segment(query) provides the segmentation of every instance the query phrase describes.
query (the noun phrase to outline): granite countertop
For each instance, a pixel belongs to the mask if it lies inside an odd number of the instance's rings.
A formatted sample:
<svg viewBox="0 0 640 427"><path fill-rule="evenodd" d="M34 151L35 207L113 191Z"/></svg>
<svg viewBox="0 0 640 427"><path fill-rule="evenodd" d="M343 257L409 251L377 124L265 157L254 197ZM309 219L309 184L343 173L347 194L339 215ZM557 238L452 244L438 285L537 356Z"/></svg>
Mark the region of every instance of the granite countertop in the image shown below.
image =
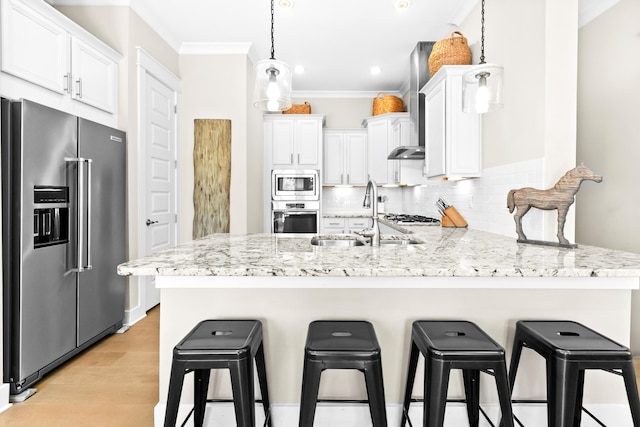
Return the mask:
<svg viewBox="0 0 640 427"><path fill-rule="evenodd" d="M118 273L122 275L196 276L279 276L302 277L388 276L415 277L640 277L640 254L624 252L583 245L573 249L517 243L515 238L471 229L453 229L420 225L405 226L411 238L423 242L419 244L404 245L341 247L324 247L310 245L312 234L255 234L243 235L215 234L118 266Z"/></svg>

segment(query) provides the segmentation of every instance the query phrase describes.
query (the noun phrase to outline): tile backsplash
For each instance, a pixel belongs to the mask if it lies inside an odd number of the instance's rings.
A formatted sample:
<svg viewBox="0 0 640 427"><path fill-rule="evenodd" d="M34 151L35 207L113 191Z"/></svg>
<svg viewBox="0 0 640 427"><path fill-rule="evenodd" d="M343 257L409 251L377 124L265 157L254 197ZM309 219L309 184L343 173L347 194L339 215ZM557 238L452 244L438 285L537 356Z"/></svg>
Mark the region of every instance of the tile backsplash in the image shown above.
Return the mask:
<svg viewBox="0 0 640 427"><path fill-rule="evenodd" d="M481 178L458 181L432 181L425 185L408 187L382 187L378 189L378 196L383 195L388 198L379 211L398 213L417 214L432 217L440 217L435 204L440 196L449 204L454 206L465 218L472 228L509 236L516 237L513 215L508 212L506 201L509 190L528 186L542 188L543 184L543 158L484 169ZM365 191L365 187L345 188L329 188L323 188L323 212L343 212L354 213L368 211L362 207ZM523 219L523 227L529 239L543 239L543 212L533 208Z"/></svg>

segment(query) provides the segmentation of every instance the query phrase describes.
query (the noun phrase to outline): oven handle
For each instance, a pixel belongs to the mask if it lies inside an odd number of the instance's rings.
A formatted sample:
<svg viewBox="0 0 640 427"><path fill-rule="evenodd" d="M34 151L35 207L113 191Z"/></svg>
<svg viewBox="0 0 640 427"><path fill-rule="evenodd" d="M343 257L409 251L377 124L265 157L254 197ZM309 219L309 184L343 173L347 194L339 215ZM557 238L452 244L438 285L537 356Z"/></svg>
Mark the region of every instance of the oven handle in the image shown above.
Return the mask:
<svg viewBox="0 0 640 427"><path fill-rule="evenodd" d="M282 213L286 215L293 215L312 214L319 214L319 211L314 209L310 210L297 210L281 209L277 209L272 211L275 213Z"/></svg>

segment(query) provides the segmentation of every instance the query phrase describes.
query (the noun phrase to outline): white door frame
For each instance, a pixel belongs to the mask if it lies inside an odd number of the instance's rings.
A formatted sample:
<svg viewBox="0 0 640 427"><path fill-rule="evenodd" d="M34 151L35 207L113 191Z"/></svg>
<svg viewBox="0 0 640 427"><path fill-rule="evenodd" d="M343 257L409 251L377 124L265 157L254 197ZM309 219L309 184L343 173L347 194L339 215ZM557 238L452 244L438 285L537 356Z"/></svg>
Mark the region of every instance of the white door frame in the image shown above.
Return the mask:
<svg viewBox="0 0 640 427"><path fill-rule="evenodd" d="M143 225L147 219L146 204L146 167L145 163L147 147L144 142L147 138L145 122L147 108L146 101L146 75L149 74L172 90L175 96L176 116L180 89L180 79L164 66L156 60L141 47L137 47L138 109L137 113L138 123L138 201L137 220L138 256L145 256L147 226ZM138 301L134 307L130 307L128 312L131 324L145 316L146 298L146 291L145 282L141 276L137 281L138 293ZM174 168L174 194L177 208L178 193L177 170ZM176 117L175 153L177 162L178 152L178 121ZM175 232L175 242L178 242L178 229L176 221Z"/></svg>

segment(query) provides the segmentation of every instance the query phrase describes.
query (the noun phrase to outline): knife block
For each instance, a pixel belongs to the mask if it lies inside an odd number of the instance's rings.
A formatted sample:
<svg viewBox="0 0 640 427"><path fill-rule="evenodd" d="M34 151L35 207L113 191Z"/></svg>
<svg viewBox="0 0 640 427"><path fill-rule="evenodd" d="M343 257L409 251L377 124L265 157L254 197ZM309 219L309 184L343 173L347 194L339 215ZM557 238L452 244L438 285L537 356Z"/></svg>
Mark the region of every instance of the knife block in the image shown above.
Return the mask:
<svg viewBox="0 0 640 427"><path fill-rule="evenodd" d="M444 210L444 215L441 220L441 227L447 227L464 228L468 226L467 221L460 214L455 207L451 206Z"/></svg>

